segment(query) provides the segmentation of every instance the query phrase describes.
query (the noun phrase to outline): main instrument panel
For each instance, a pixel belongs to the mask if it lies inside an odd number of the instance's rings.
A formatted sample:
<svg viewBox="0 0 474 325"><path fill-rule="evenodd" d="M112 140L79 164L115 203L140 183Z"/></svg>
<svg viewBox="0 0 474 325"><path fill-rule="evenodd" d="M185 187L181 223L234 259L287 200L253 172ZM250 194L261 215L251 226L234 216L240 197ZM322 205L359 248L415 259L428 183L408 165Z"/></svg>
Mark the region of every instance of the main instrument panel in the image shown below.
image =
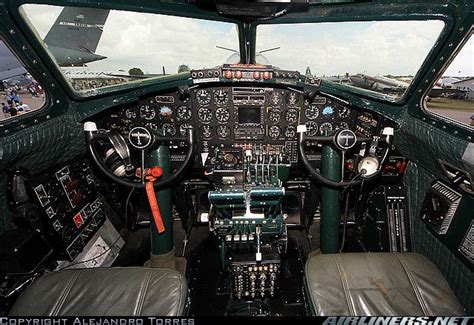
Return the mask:
<svg viewBox="0 0 474 325"><path fill-rule="evenodd" d="M364 136L373 135L380 131L383 117L372 112L354 109L350 104L333 96L321 94L314 97L311 101L305 98L302 92L295 88L280 86L271 87L267 86L203 86L197 85L189 89L187 97L178 91L149 96L140 100L138 104L117 109L107 116L102 124L105 128L121 133L126 139L130 130L136 126L145 126L153 130L161 130L167 136L185 136L187 128L193 127L196 135L197 152L206 157L214 148L226 146L245 148L256 143L268 145L285 154L291 162L298 162L297 145L297 125L306 124L308 136L318 135L342 128L352 129L357 135ZM173 160L180 160L179 149L185 143L174 143L174 148L179 150L173 156ZM205 158L201 161L204 166Z"/></svg>

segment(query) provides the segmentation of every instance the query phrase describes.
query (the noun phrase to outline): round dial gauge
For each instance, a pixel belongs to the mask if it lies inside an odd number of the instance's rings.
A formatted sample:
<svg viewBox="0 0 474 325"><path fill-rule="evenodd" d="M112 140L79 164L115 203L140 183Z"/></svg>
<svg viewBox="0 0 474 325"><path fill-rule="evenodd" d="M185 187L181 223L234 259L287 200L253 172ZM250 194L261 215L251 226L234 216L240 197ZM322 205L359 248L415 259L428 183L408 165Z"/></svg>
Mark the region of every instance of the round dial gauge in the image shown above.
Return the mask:
<svg viewBox="0 0 474 325"><path fill-rule="evenodd" d="M314 104L310 104L305 110L305 115L309 120L313 120L317 118L318 117L320 112L318 106Z"/></svg>
<svg viewBox="0 0 474 325"><path fill-rule="evenodd" d="M334 108L332 106L328 105L324 107L322 111L322 115L325 116L330 116L334 114Z"/></svg>
<svg viewBox="0 0 474 325"><path fill-rule="evenodd" d="M291 92L287 95L286 99L286 103L291 106L292 106L296 105L299 101L299 97L297 93L295 92Z"/></svg>
<svg viewBox="0 0 474 325"><path fill-rule="evenodd" d="M220 138L227 138L231 133L231 129L226 125L221 125L217 127L217 133Z"/></svg>
<svg viewBox="0 0 474 325"><path fill-rule="evenodd" d="M290 109L286 111L285 116L285 120L290 123L293 123L297 121L298 113L296 109Z"/></svg>
<svg viewBox="0 0 474 325"><path fill-rule="evenodd" d="M145 126L153 130L157 130L158 128L158 127L155 123L149 122L150 123L146 123Z"/></svg>
<svg viewBox="0 0 474 325"><path fill-rule="evenodd" d="M200 132L204 139L205 138L211 138L213 134L213 128L209 125L202 125L200 128Z"/></svg>
<svg viewBox="0 0 474 325"><path fill-rule="evenodd" d="M292 125L288 125L285 129L284 134L286 138L294 138L296 136L297 130L296 126Z"/></svg>
<svg viewBox="0 0 474 325"><path fill-rule="evenodd" d="M269 120L275 123L279 122L281 117L281 111L278 109L271 109L269 113Z"/></svg>
<svg viewBox="0 0 474 325"><path fill-rule="evenodd" d="M320 133L324 135L325 131L329 131L333 130L333 127L331 123L327 122L326 122L322 124L321 123L320 129Z"/></svg>
<svg viewBox="0 0 474 325"><path fill-rule="evenodd" d="M216 90L214 93L214 99L216 104L219 105L223 105L227 103L229 98L228 96L228 92L220 89L221 90Z"/></svg>
<svg viewBox="0 0 474 325"><path fill-rule="evenodd" d="M207 123L205 122L210 122L212 119L212 112L210 108L206 107L200 107L198 111L198 116L201 121Z"/></svg>
<svg viewBox="0 0 474 325"><path fill-rule="evenodd" d="M179 130L180 135L182 136L186 136L187 134L187 129L189 129L193 127L189 124L187 123L183 123L185 124L180 125Z"/></svg>
<svg viewBox="0 0 474 325"><path fill-rule="evenodd" d="M338 115L339 117L344 119L348 118L351 112L349 108L345 107L340 107L339 112L338 110Z"/></svg>
<svg viewBox="0 0 474 325"><path fill-rule="evenodd" d="M158 109L160 117L163 119L170 119L172 116L172 110L170 106L165 105L161 105Z"/></svg>
<svg viewBox="0 0 474 325"><path fill-rule="evenodd" d="M206 105L210 103L211 99L211 93L205 89L201 89L196 92L196 98L198 103L202 105Z"/></svg>
<svg viewBox="0 0 474 325"><path fill-rule="evenodd" d="M137 116L136 111L132 109L127 109L125 113L126 117L130 119L135 119Z"/></svg>
<svg viewBox="0 0 474 325"><path fill-rule="evenodd" d="M282 97L280 93L276 92L273 92L270 96L270 103L275 106L276 106L280 105L282 101Z"/></svg>
<svg viewBox="0 0 474 325"><path fill-rule="evenodd" d="M142 105L140 108L140 117L147 120L151 120L155 118L156 114L156 113L153 107L151 107L148 105Z"/></svg>
<svg viewBox="0 0 474 325"><path fill-rule="evenodd" d="M318 128L318 124L314 121L310 121L306 123L307 133L308 136L313 136L317 134Z"/></svg>
<svg viewBox="0 0 474 325"><path fill-rule="evenodd" d="M177 109L177 115L178 119L183 120L188 120L192 117L192 113L189 107L187 106L179 106Z"/></svg>
<svg viewBox="0 0 474 325"><path fill-rule="evenodd" d="M228 121L230 117L230 113L228 109L223 107L220 107L216 109L215 115L216 119L220 122L226 122Z"/></svg>
<svg viewBox="0 0 474 325"><path fill-rule="evenodd" d="M349 127L348 123L344 122L340 122L337 126L336 129L349 129Z"/></svg>
<svg viewBox="0 0 474 325"><path fill-rule="evenodd" d="M163 131L166 136L175 136L177 131L175 126L169 123L164 123L162 126Z"/></svg>
<svg viewBox="0 0 474 325"><path fill-rule="evenodd" d="M275 139L279 137L281 133L281 130L279 126L275 125L274 125L269 128L268 134L271 138Z"/></svg>

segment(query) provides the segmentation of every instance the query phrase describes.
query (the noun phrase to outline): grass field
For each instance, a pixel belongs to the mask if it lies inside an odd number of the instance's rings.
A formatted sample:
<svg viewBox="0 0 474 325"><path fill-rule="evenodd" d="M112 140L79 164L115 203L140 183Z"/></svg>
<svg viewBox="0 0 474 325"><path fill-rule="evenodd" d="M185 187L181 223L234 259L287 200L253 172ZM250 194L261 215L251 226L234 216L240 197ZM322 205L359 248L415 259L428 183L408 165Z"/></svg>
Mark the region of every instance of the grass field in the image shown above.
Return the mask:
<svg viewBox="0 0 474 325"><path fill-rule="evenodd" d="M428 109L448 109L458 111L474 112L474 101L465 100L459 99L437 98L431 98L431 100L426 103Z"/></svg>

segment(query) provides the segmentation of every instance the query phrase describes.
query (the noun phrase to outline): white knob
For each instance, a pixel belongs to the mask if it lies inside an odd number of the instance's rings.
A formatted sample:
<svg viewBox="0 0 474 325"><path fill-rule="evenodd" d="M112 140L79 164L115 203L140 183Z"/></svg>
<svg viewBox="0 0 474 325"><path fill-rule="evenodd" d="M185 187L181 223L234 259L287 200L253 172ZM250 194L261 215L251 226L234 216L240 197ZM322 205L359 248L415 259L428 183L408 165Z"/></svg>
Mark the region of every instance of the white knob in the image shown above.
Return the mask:
<svg viewBox="0 0 474 325"><path fill-rule="evenodd" d="M307 132L307 128L305 124L301 124L303 125L298 125L297 128L297 133L302 133Z"/></svg>
<svg viewBox="0 0 474 325"><path fill-rule="evenodd" d="M85 122L84 125L84 131L87 132L93 132L97 131L97 126L95 122Z"/></svg>

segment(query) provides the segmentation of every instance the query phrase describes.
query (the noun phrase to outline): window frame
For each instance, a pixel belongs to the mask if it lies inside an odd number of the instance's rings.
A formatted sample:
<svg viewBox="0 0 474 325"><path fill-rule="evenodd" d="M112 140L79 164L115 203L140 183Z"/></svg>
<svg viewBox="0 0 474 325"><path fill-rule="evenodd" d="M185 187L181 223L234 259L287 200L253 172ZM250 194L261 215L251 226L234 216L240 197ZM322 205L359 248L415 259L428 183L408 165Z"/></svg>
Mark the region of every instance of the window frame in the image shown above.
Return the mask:
<svg viewBox="0 0 474 325"><path fill-rule="evenodd" d="M30 111L23 114L18 114L15 116L11 116L7 118L0 121L0 128L13 122L21 120L25 118L29 118L38 114L44 113L47 108L50 107L50 99L51 97L47 89L42 82L38 80L34 73L17 53L11 43L9 42L7 37L0 31L0 40L18 61L26 71L41 87L43 91L44 95L44 100L42 106L36 109Z"/></svg>
<svg viewBox="0 0 474 325"><path fill-rule="evenodd" d="M444 16L434 16L394 17L388 16L383 18L377 17L371 17L362 19L354 17L348 17L344 20L332 19L328 20L324 19L310 19L302 20L297 22L291 19L284 19L275 21L267 21L259 22L254 25L255 31L254 38L255 44L254 49L254 60L256 54L257 30L259 25L274 25L306 23L316 24L321 23L367 22L421 21L435 20L441 22L445 25L441 29L431 48L428 52L415 73L411 82L401 97L395 100L388 100L386 94L362 88L339 84L327 81L332 87L347 91L355 95L360 96L379 101L396 106L401 106L407 103L407 102L414 93L414 91L419 85L421 79L425 72L426 68L436 52L436 50L443 42L451 26L451 22Z"/></svg>
<svg viewBox="0 0 474 325"><path fill-rule="evenodd" d="M421 111L423 115L428 116L436 121L444 122L451 126L459 127L470 132L474 132L474 127L464 123L455 120L447 116L431 111L427 106L427 98L429 93L433 88L437 82L443 75L448 68L470 39L472 37L474 37L474 25L472 25L469 31L464 36L461 42L458 43L458 45L449 58L447 59L434 80L431 82L429 87L421 97L420 101L420 105Z"/></svg>
<svg viewBox="0 0 474 325"><path fill-rule="evenodd" d="M236 26L241 62L244 55L242 51L243 48L241 35L243 34L244 23L238 20L212 14L192 13L188 10L178 11L166 8L166 5L161 5L160 9L128 6L112 6L105 2L99 5L91 3L78 2L72 3L29 2L31 1L22 2L16 8L16 14L20 19L20 23L24 25L29 32L40 51L42 60L47 61L48 65L54 68L55 75L65 87L69 95L75 100L82 101L130 91L145 87L167 83L181 82L190 78L190 73L186 72L182 73L177 73L170 75L153 77L95 89L89 92L82 92L75 90L72 84L63 73L54 56L44 44L43 40L38 33L22 6L25 5L47 5L61 7L96 8L120 11L125 11L137 13L165 15L174 17L198 19L208 21L230 23Z"/></svg>

